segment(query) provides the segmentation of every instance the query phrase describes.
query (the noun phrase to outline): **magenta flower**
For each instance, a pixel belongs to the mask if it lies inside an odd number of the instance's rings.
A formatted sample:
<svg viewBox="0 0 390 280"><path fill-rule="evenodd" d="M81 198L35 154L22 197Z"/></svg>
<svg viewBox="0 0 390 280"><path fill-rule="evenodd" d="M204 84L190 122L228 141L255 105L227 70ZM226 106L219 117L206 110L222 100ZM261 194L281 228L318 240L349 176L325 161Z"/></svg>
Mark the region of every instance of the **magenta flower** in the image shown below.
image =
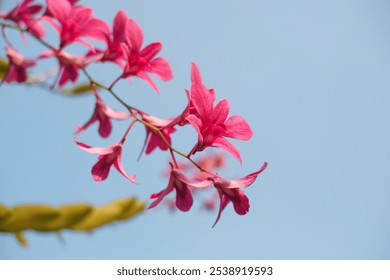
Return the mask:
<svg viewBox="0 0 390 280"><path fill-rule="evenodd" d="M87 56L91 59L96 62L105 62L110 61L118 64L121 68L125 68L124 59L123 46L121 46L125 43L126 33L126 29L128 17L121 9L116 15L114 19L113 26L113 30L111 34L108 29L104 33L104 42L106 45L106 50L96 49L92 50L88 52Z"/></svg>
<svg viewBox="0 0 390 280"><path fill-rule="evenodd" d="M201 151L208 147L215 147L224 149L230 153L241 162L242 162L239 150L223 137L233 138L241 140L248 140L252 137L253 133L249 125L242 117L235 115L227 118L230 110L230 106L228 101L224 99L214 106L215 94L214 92L209 90L202 84L199 71L195 64L193 64L192 71L191 103L193 106L192 113L190 108L188 116L185 118L194 128L198 134L198 141L192 150L190 154L194 154L199 151Z"/></svg>
<svg viewBox="0 0 390 280"><path fill-rule="evenodd" d="M9 48L6 48L6 54L9 60L9 64L7 72L3 80L3 81L8 82L17 81L18 83L22 83L26 81L28 77L27 73L27 69L31 67L35 66L36 63L35 60L27 58L22 55L13 49Z"/></svg>
<svg viewBox="0 0 390 280"><path fill-rule="evenodd" d="M177 124L181 126L183 126L189 124L189 122L186 118L190 115L195 115L199 116L199 114L196 109L192 101L191 93L190 91L186 89L185 91L188 101L188 103L186 107L180 115L173 119L172 123L171 124L172 126ZM204 87L203 85L201 76L199 70L194 62L193 64L192 62L191 71L191 81L192 85L197 84ZM213 103L214 102L216 98L216 94L214 90L212 89L208 89L209 95L207 98L211 98Z"/></svg>
<svg viewBox="0 0 390 280"><path fill-rule="evenodd" d="M142 49L141 49L143 42L143 32L137 23L133 20L128 18L126 25L126 34L125 43L123 47L126 63L122 77L127 78L131 76L137 76L143 79L158 93L158 89L156 85L150 77L148 73L154 74L162 80L167 81L173 78L171 67L168 62L163 58L161 57L154 58L162 48L162 44L158 42L152 43ZM121 22L124 20L122 17Z"/></svg>
<svg viewBox="0 0 390 280"><path fill-rule="evenodd" d="M236 213L240 215L245 215L249 210L250 205L249 200L246 196L241 189L249 186L254 183L257 177L261 172L265 170L268 164L265 162L261 168L257 171L250 174L240 179L232 180L226 180L219 176L208 178L213 181L215 188L216 188L220 198L220 206L218 214L215 222L213 226L219 221L222 212L229 202L232 202Z"/></svg>
<svg viewBox="0 0 390 280"><path fill-rule="evenodd" d="M91 125L96 122L100 123L99 124L98 132L101 137L105 138L109 136L112 130L111 119L122 120L130 117L131 115L128 113L126 113L109 108L102 100L94 88L95 99L96 98L95 108L93 113L90 119L83 125L76 128L75 135L85 130Z"/></svg>
<svg viewBox="0 0 390 280"><path fill-rule="evenodd" d="M63 50L58 52L53 51L51 50L47 50L38 57L42 59L54 57L58 60L59 66L59 71L57 81L53 84L53 88L58 80L58 86L61 87L69 81L74 82L78 79L79 73L79 68L87 66L91 61L88 61L86 57L82 56L74 56L69 54Z"/></svg>
<svg viewBox="0 0 390 280"><path fill-rule="evenodd" d="M105 51L101 51L102 55L101 61L111 61L116 63L124 69L124 65L122 61L124 58L122 43L123 45L125 43L126 33L126 29L128 18L124 11L120 10L115 16L113 24L112 38L108 32L105 37L105 42L107 47Z"/></svg>
<svg viewBox="0 0 390 280"><path fill-rule="evenodd" d="M43 6L39 4L34 4L32 0L24 0L12 10L6 13L0 13L0 18L4 18L4 19L12 21L19 26L22 27L22 22L30 32L39 38L43 38L45 34L44 29L39 17L35 16L42 10Z"/></svg>
<svg viewBox="0 0 390 280"><path fill-rule="evenodd" d="M193 203L193 199L191 191L191 187L198 188L203 188L211 185L212 183L210 180L202 178L187 176L183 172L176 168L170 163L172 169L167 187L158 193L151 195L151 198L156 200L152 202L149 208L152 208L158 205L163 199L166 196L174 190L176 190L176 206L179 210L183 211L187 211L191 208Z"/></svg>
<svg viewBox="0 0 390 280"><path fill-rule="evenodd" d="M47 0L48 15L46 19L55 29L59 33L60 39L60 49L61 49L70 44L76 42L83 44L93 51L94 47L92 45L80 37L86 37L103 41L105 40L105 34L109 33L109 29L106 23L102 20L92 16L92 9L81 5L74 5L74 2L53 0ZM58 23L53 20L53 18L58 20Z"/></svg>
<svg viewBox="0 0 390 280"><path fill-rule="evenodd" d="M78 147L90 153L99 155L97 163L93 166L91 171L93 179L98 182L104 180L108 177L110 169L112 165L125 177L132 182L136 184L136 176L131 176L126 173L122 164L122 146L124 139L120 143L101 148L102 147L92 147L81 142L75 141Z"/></svg>
<svg viewBox="0 0 390 280"><path fill-rule="evenodd" d="M145 113L141 113L142 119L148 123L159 129L167 142L171 145L172 143L170 134L174 133L177 130L171 125L173 118L161 119L150 115ZM161 137L159 133L153 130L147 126L145 126L146 131L145 146L147 143L145 154L149 154L158 147L159 148L164 151L168 150L169 147L167 145Z"/></svg>

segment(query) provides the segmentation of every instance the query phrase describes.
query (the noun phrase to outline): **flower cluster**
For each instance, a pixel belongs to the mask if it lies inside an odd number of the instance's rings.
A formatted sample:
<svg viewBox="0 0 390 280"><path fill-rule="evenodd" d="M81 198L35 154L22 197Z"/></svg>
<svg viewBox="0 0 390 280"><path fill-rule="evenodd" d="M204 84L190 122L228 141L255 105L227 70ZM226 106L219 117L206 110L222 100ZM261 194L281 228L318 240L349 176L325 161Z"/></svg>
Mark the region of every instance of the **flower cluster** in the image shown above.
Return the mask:
<svg viewBox="0 0 390 280"><path fill-rule="evenodd" d="M29 71L35 67L40 60L54 58L58 63L59 70L55 80L50 89L61 89L66 83L75 83L82 72L88 80L95 99L93 113L89 120L75 129L75 137L97 122L99 135L106 139L112 132L112 120L128 121L129 125L119 142L103 147L96 147L74 140L79 148L89 153L98 155L98 159L92 168L92 176L95 181L102 181L107 179L112 166L127 179L133 183L137 183L136 176L128 174L122 164L123 146L134 125L138 123L145 127L145 140L142 152L149 155L157 149L170 152L170 156L167 186L159 192L151 195L152 202L148 208L156 207L169 193L175 192L174 206L181 211L189 211L193 204L193 192L204 189L215 189L217 195L205 204L209 208L213 208L215 201L219 202L219 209L215 223L219 220L222 212L231 201L235 211L239 215L245 215L249 210L249 200L242 189L252 185L259 174L268 166L266 162L256 171L239 179L225 179L215 171L224 164L221 156L205 158L198 162L194 160L194 155L210 148L219 148L229 153L240 162L242 162L240 151L227 139L250 140L253 134L250 126L245 119L237 115L230 116L230 104L225 98L217 102L216 92L204 85L199 69L194 62L191 67L191 88L185 91L188 102L180 115L162 119L132 106L123 101L113 89L119 80L135 77L143 79L150 87L158 93L158 89L150 74L164 81L170 81L173 77L171 67L166 59L158 55L163 46L159 41L144 46L142 29L134 20L128 17L124 11L118 11L111 26L103 20L94 16L91 8L80 4L75 0L46 0L46 6L31 0L24 0L9 12L0 12L0 23L5 44L5 53L8 59L8 70L1 83L26 83L29 78ZM9 40L5 32L7 28L19 30L24 38L26 34L39 42L45 48L36 58L29 58L19 53ZM120 73L108 87L96 81L88 73L88 67L95 63L112 63L121 69ZM190 125L197 134L197 139L190 151L184 153L172 147L172 135L181 127ZM127 112L111 109L104 101L99 89L112 96L125 108ZM45 28L50 25L58 35L58 41L55 45L47 42ZM69 54L68 47L76 43L82 44L85 48L85 55ZM186 164L181 163L176 159L177 155L186 159ZM188 165L197 170L188 175ZM92 42L99 42L100 49Z"/></svg>

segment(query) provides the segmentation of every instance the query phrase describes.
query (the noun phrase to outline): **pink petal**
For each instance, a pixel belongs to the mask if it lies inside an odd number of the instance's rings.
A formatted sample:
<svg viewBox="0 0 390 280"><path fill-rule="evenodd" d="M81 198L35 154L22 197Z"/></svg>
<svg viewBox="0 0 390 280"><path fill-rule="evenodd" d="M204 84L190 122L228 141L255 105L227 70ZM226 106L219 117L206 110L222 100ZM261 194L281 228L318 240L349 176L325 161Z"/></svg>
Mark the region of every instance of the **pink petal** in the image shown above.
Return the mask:
<svg viewBox="0 0 390 280"><path fill-rule="evenodd" d="M175 175L180 181L185 183L185 184L195 188L202 188L209 187L211 184L212 186L212 181L209 180L204 178L198 177L194 177L185 175L183 172L178 169L173 169L173 171L172 171Z"/></svg>
<svg viewBox="0 0 390 280"><path fill-rule="evenodd" d="M113 152L115 147L119 145L117 144L112 145L105 147L93 147L88 145L81 142L79 142L74 139L75 142L78 147L84 150L89 153L102 155L106 155L111 153Z"/></svg>
<svg viewBox="0 0 390 280"><path fill-rule="evenodd" d="M172 133L176 131L176 129L169 127L168 128L161 130L162 134L165 138L166 142L162 139L160 135L150 130L151 136L146 150L146 154L150 154L154 149L158 147L163 151L164 151L168 150L167 141L170 146L172 142L171 140L170 133Z"/></svg>
<svg viewBox="0 0 390 280"><path fill-rule="evenodd" d="M151 198L157 198L156 200L152 202L148 209L150 209L154 207L160 203L164 197L168 195L169 193L173 191L174 187L173 185L174 179L174 178L171 174L168 184L168 186L164 189L163 190L156 194L153 194L152 193Z"/></svg>
<svg viewBox="0 0 390 280"><path fill-rule="evenodd" d="M217 189L218 193L220 197L220 205L216 220L213 225L212 227L214 227L217 223L219 220L221 216L222 212L230 201L222 192L220 189Z"/></svg>
<svg viewBox="0 0 390 280"><path fill-rule="evenodd" d="M112 125L110 120L111 119L104 115L102 116L100 116L99 121L100 119L98 131L100 136L104 138L107 138L110 134L112 130Z"/></svg>
<svg viewBox="0 0 390 280"><path fill-rule="evenodd" d="M191 191L189 187L184 185L183 184L181 188L176 188L176 205L179 210L184 211L184 212L189 211L193 204L193 199Z"/></svg>
<svg viewBox="0 0 390 280"><path fill-rule="evenodd" d="M151 61L151 73L152 73L158 76L161 80L166 81L171 80L173 77L172 71L168 61L161 57L160 57Z"/></svg>
<svg viewBox="0 0 390 280"><path fill-rule="evenodd" d="M225 99L223 99L216 105L213 111L213 117L214 123L219 124L220 124L224 123L228 115L230 110L230 106L228 101Z"/></svg>
<svg viewBox="0 0 390 280"><path fill-rule="evenodd" d="M150 132L151 135L148 142L145 153L148 154L150 154L158 145L159 147L159 141L163 141L158 137L160 136L155 137L157 136L152 132ZM166 144L165 147L167 150ZM147 137L146 140L148 140Z"/></svg>
<svg viewBox="0 0 390 280"><path fill-rule="evenodd" d="M232 202L236 213L240 215L244 215L249 212L249 206L250 208L249 200L247 197L241 190L237 189L232 189L228 191L227 190L225 194L229 193L228 197Z"/></svg>
<svg viewBox="0 0 390 280"><path fill-rule="evenodd" d="M151 60L162 48L162 44L158 42L156 42L150 44L144 48L143 49L140 53L141 56L144 57L145 60Z"/></svg>
<svg viewBox="0 0 390 280"><path fill-rule="evenodd" d="M207 121L211 120L212 116L213 102L214 101L212 97L207 89L204 85L197 83L192 83L191 92L191 100L196 110L199 114L203 121Z"/></svg>
<svg viewBox="0 0 390 280"><path fill-rule="evenodd" d="M110 155L102 155L104 156L100 156L98 161L92 168L91 172L94 180L99 182L104 180L108 177L111 165L112 165L112 162L107 160L107 157Z"/></svg>
<svg viewBox="0 0 390 280"><path fill-rule="evenodd" d="M85 25L87 24L92 17L93 12L92 9L86 6L80 5L76 6L73 6L71 13L72 20L72 24L76 25L81 28L83 28L79 31L83 32L84 30Z"/></svg>
<svg viewBox="0 0 390 280"><path fill-rule="evenodd" d="M194 63L192 63L191 68L191 82L193 83L197 83L202 84L202 78L199 70L196 64Z"/></svg>
<svg viewBox="0 0 390 280"><path fill-rule="evenodd" d="M241 164L242 162L241 156L239 151L235 146L225 139L221 137L221 138L216 139L211 145L213 147L221 148L229 152L230 153L238 160L239 160Z"/></svg>
<svg viewBox="0 0 390 280"><path fill-rule="evenodd" d="M225 123L226 127L226 131L225 136L228 137L237 139L242 140L249 140L253 135L253 133L249 125L246 121L246 120L241 117L237 115L235 115L229 118Z"/></svg>
<svg viewBox="0 0 390 280"><path fill-rule="evenodd" d="M159 92L159 91L155 83L154 82L146 72L142 71L143 72L139 72L135 75L141 78L147 82L158 94Z"/></svg>
<svg viewBox="0 0 390 280"><path fill-rule="evenodd" d="M15 66L16 74L17 72L16 79L18 83L22 83L26 81L28 77L26 70L24 68L16 67Z"/></svg>
<svg viewBox="0 0 390 280"><path fill-rule="evenodd" d="M45 31L44 27L40 21L35 19L33 20L25 20L25 23L27 27L28 27L32 34L33 34L39 38L43 38L45 35Z"/></svg>
<svg viewBox="0 0 390 280"><path fill-rule="evenodd" d="M108 116L110 118L117 120L123 120L128 118L132 116L130 115L132 114L123 112L116 110L114 110L110 108L106 105L103 109L104 114Z"/></svg>
<svg viewBox="0 0 390 280"><path fill-rule="evenodd" d="M230 185L225 188L231 189L234 188L242 188L250 186L256 179L259 174L265 170L268 165L268 164L266 161L261 168L257 171L250 174L240 179L234 180L230 180Z"/></svg>
<svg viewBox="0 0 390 280"><path fill-rule="evenodd" d="M36 64L34 60L33 59L29 59L25 57L19 53L15 50L11 48L6 47L6 54L12 63L18 66L25 67L30 67L35 65Z"/></svg>
<svg viewBox="0 0 390 280"><path fill-rule="evenodd" d="M109 36L110 32L109 28L107 24L107 23L102 20L95 18L91 18L88 22L84 27L82 33L79 35L81 35L94 39L102 41L105 41L108 36Z"/></svg>
<svg viewBox="0 0 390 280"><path fill-rule="evenodd" d="M37 13L41 11L43 7L42 5L37 4L33 4L31 5L24 10L24 11L30 15L32 15ZM21 6L28 6L23 4L30 4L28 3L33 1L26 1L22 3Z"/></svg>
<svg viewBox="0 0 390 280"><path fill-rule="evenodd" d="M214 89L209 89L209 93L211 96L213 100L213 103L216 99L216 93Z"/></svg>
<svg viewBox="0 0 390 280"><path fill-rule="evenodd" d="M161 119L157 117L147 114L143 113L141 117L149 123L157 127L162 128L167 126L171 124L174 119L175 118L169 118Z"/></svg>
<svg viewBox="0 0 390 280"><path fill-rule="evenodd" d="M121 174L132 182L136 184L136 176L132 175L131 176L127 174L122 164L122 151L119 151L116 160L114 162L114 166Z"/></svg>
<svg viewBox="0 0 390 280"><path fill-rule="evenodd" d="M51 0L46 0L48 9L53 16L58 19L61 23L65 23L68 18L71 14L72 8L71 4L67 1Z"/></svg>
<svg viewBox="0 0 390 280"><path fill-rule="evenodd" d="M114 41L118 42L122 42L124 41L123 39L125 35L125 32L128 18L126 14L123 10L119 10L116 15L114 20L113 27L113 37Z"/></svg>
<svg viewBox="0 0 390 280"><path fill-rule="evenodd" d="M140 27L137 22L132 19L128 19L126 29L126 34L128 42L130 47L133 51L138 52L142 49L141 48L143 41L143 33Z"/></svg>
<svg viewBox="0 0 390 280"><path fill-rule="evenodd" d="M78 76L78 68L76 65L70 64L61 64L62 68L60 74L60 79L58 85L60 87L64 85L67 81L71 81L74 82L77 80Z"/></svg>
<svg viewBox="0 0 390 280"><path fill-rule="evenodd" d="M44 59L49 58L55 56L56 56L55 52L51 50L46 50L48 51L45 51L38 56L38 59Z"/></svg>

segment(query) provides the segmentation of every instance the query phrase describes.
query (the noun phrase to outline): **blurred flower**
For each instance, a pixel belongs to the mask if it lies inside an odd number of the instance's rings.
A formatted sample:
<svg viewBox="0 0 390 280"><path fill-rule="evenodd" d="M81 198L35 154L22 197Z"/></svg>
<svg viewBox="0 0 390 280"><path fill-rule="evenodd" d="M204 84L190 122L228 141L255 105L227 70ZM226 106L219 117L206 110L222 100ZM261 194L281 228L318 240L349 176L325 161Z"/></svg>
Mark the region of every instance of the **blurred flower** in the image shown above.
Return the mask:
<svg viewBox="0 0 390 280"><path fill-rule="evenodd" d="M45 32L42 24L40 21L40 17L35 16L42 10L43 6L39 4L34 4L33 1L35 0L24 0L12 10L6 13L2 12L0 14L0 18L4 18L4 19L12 21L20 27L22 28L21 23L23 23L30 32L39 38L44 38Z"/></svg>
<svg viewBox="0 0 390 280"><path fill-rule="evenodd" d="M51 24L58 33L60 37L60 49L61 49L70 44L76 42L83 44L91 50L95 48L90 44L81 37L86 37L101 41L105 41L105 34L109 32L108 25L102 20L92 16L92 9L88 7L80 5L72 5L73 3L68 1L46 0L47 4L48 12L45 20ZM54 21L55 18L58 22Z"/></svg>
<svg viewBox="0 0 390 280"><path fill-rule="evenodd" d="M18 83L22 83L26 81L28 77L27 73L27 69L31 67L35 66L36 63L35 60L27 58L22 55L15 50L11 48L6 48L6 54L9 60L9 64L7 72L3 80L3 81L8 82L17 81Z"/></svg>
<svg viewBox="0 0 390 280"><path fill-rule="evenodd" d="M202 178L189 176L185 175L182 171L176 168L170 162L171 168L171 172L169 181L167 187L158 193L151 195L151 198L156 200L152 202L149 208L152 208L159 204L165 196L166 196L174 190L176 190L176 206L179 210L183 211L187 211L191 208L193 203L193 199L191 191L191 187L198 188L203 188L211 185L213 183L206 179Z"/></svg>

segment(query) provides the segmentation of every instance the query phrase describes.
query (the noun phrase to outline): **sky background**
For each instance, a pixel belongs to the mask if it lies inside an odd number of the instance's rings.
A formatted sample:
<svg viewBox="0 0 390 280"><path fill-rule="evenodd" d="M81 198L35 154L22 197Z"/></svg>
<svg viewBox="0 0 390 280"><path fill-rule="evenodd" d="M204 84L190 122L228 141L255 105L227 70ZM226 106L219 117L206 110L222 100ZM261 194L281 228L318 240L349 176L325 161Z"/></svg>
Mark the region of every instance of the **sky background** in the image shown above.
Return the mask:
<svg viewBox="0 0 390 280"><path fill-rule="evenodd" d="M116 0L101 2L82 0L81 4L93 7L95 14L111 23L117 11L121 8L142 27L146 44L156 41L163 42L162 55L171 63L175 78L167 83L158 82L161 94L157 95L143 80L121 81L115 89L128 102L160 117L177 116L186 104L184 89L190 87L190 64L196 62L207 86L216 90L218 99L227 98L231 105L231 113L243 116L251 125L254 135L249 142L233 141L242 153L243 165L227 154L228 166L223 173L226 178L238 178L256 170L267 160L269 166L253 185L245 190L251 202L250 212L245 216L237 216L230 204L215 228L211 228L217 213L203 211L198 199L189 213L171 212L162 205L131 220L100 228L91 234L63 231L64 242L55 234L25 232L30 247L22 248L11 234L0 234L0 259L390 259L390 109L390 37L390 3L384 0L302 1L126 1ZM147 201L150 194L165 188L168 180L160 175L165 168L168 155L159 151L136 162L144 137L143 127L136 125L124 147L123 163L128 173L137 175L140 186L133 185L116 172L112 172L107 180L101 183L94 182L89 172L97 157L77 148L72 139L75 126L89 120L94 106L93 96L70 98L32 87L18 86L1 86L0 93L1 160L0 165L0 203L10 206L27 203L44 203L59 205L75 202L85 202L101 205L124 196L134 196ZM97 136L96 125L77 138L92 145L103 146L117 142L126 127L127 122L115 122L113 135L106 141ZM108 84L120 73L116 66L100 65L91 70L95 78ZM188 152L197 137L189 126L174 137L174 145ZM39 49L32 39L28 39L28 45L20 48L31 55ZM104 93L103 99L114 108L123 109ZM3 9L11 7L15 1L5 0ZM9 33L10 38L18 41L20 35Z"/></svg>

